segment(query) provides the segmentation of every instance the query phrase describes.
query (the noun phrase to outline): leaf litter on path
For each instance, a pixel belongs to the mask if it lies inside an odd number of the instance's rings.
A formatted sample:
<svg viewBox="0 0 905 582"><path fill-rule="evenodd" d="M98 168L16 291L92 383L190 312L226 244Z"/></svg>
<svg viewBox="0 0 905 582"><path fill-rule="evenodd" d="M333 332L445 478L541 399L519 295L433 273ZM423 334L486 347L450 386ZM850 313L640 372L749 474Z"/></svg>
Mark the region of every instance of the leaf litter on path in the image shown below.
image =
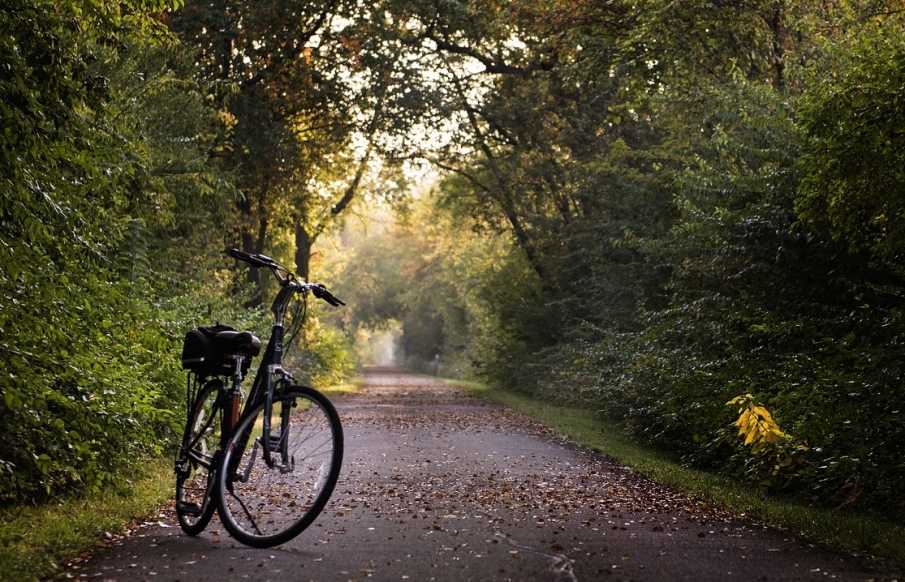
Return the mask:
<svg viewBox="0 0 905 582"><path fill-rule="evenodd" d="M392 370L370 370L361 391L334 399L343 422L346 446L342 473L330 503L313 525L292 541L271 550L254 550L232 541L215 520L202 535L191 539L176 528L149 528L123 541L123 546L92 557L77 571L79 576L112 581L133 580L137 572L159 572L155 580L283 580L289 571L295 580L312 580L525 581L576 582L590 580L672 581L677 580L881 580L867 565L849 556L821 549L748 520L742 520L641 477L603 457L566 442L538 422L476 398L453 385Z"/></svg>

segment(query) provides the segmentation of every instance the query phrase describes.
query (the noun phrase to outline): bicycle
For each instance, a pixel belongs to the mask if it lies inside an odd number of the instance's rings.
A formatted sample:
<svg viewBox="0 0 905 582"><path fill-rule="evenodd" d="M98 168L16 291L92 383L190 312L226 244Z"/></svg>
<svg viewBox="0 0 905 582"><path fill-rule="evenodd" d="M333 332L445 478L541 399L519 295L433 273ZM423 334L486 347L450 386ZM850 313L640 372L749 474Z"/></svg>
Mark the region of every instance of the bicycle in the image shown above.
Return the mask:
<svg viewBox="0 0 905 582"><path fill-rule="evenodd" d="M332 403L318 390L296 384L292 375L282 367L284 351L294 338L306 314L308 293L334 306L345 305L321 284L298 281L297 275L270 257L231 249L227 254L256 268L268 268L281 286L271 308L274 318L270 338L243 407L241 386L253 358L260 353L261 341L250 332L241 332L224 325L200 327L186 334L182 357L183 367L189 370L186 393L187 419L183 439L176 458L176 512L182 530L191 537L205 530L216 510L225 529L236 540L253 547L272 547L289 541L310 525L325 507L336 485L342 461L343 437L340 419ZM295 331L285 343L284 317L294 296L300 295L299 311L305 311L294 319Z"/></svg>

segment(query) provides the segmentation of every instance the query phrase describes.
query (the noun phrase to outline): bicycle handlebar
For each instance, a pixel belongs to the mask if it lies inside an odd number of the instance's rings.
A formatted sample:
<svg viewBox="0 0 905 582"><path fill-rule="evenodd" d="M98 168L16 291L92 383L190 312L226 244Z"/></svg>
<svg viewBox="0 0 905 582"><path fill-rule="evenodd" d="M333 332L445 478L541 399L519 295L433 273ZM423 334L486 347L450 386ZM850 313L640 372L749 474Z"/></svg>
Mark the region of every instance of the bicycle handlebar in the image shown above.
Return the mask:
<svg viewBox="0 0 905 582"><path fill-rule="evenodd" d="M251 254L243 252L235 248L227 250L229 256L248 263L253 267L260 267L269 268L273 270L282 284L286 284L277 271L280 269L287 270L273 258L260 254ZM323 284L317 283L312 283L292 282L299 291L305 292L310 290L315 297L321 299L335 307L345 305L345 302L332 295Z"/></svg>
<svg viewBox="0 0 905 582"><path fill-rule="evenodd" d="M279 264L273 259L265 255L257 254L251 254L243 252L235 248L233 248L228 251L229 256L242 261L247 262L254 267L278 268Z"/></svg>

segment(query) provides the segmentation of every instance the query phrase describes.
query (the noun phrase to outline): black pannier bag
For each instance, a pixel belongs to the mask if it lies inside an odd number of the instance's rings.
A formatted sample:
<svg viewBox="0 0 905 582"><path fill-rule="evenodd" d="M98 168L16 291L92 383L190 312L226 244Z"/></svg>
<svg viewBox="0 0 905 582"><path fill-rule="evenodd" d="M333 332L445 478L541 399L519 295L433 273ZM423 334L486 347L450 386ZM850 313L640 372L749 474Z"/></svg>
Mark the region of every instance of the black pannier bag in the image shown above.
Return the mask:
<svg viewBox="0 0 905 582"><path fill-rule="evenodd" d="M260 340L249 332L240 332L227 325L217 324L198 328L188 332L185 337L182 356L182 367L195 373L201 377L224 375L228 376L234 374L236 367L234 355L239 352L245 355L242 372L243 377L250 366L251 358L260 352Z"/></svg>

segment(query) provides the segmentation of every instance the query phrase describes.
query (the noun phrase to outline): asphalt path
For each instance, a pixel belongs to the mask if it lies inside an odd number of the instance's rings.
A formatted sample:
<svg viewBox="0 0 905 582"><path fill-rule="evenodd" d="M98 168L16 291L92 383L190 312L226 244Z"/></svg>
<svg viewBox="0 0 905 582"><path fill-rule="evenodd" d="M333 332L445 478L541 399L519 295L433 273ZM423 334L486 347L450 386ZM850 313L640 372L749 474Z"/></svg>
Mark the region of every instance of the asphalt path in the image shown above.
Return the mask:
<svg viewBox="0 0 905 582"><path fill-rule="evenodd" d="M330 504L314 524L289 543L267 550L250 549L232 540L215 519L206 531L195 538L182 534L171 508L164 508L158 519L112 540L108 548L71 565L61 576L107 582L145 580L157 582L296 581L548 581L552 582L722 580L756 581L829 580L849 581L890 580L859 559L706 506L634 474L603 457L563 441L537 423L443 383L386 369L373 369L360 393L335 399L343 422L346 447L342 474Z"/></svg>

